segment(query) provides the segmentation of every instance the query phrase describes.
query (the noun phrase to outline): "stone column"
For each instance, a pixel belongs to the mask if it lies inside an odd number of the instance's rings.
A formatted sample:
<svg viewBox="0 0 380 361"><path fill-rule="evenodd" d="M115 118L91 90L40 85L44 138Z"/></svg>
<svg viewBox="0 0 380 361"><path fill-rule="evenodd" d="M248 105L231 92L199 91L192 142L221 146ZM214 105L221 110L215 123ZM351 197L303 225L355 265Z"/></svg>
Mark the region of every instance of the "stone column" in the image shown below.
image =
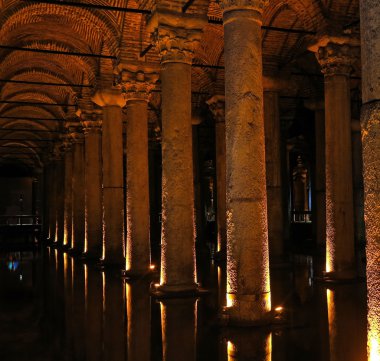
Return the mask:
<svg viewBox="0 0 380 361"><path fill-rule="evenodd" d="M150 222L149 177L148 146L148 104L150 93L155 83L158 78L158 74L153 67L144 66L137 64L122 64L121 83L123 94L126 101L126 114L127 118L126 133L126 240L126 272L131 275L143 275L150 271Z"/></svg>
<svg viewBox="0 0 380 361"><path fill-rule="evenodd" d="M193 15L182 15L162 10L157 10L149 21L148 30L154 30L161 58L162 117L162 225L161 248L161 268L160 291L165 292L191 292L197 289L196 279L194 225L194 204L193 171L191 104L191 63L195 45L199 42L202 27L206 23L206 19L197 17Z"/></svg>
<svg viewBox="0 0 380 361"><path fill-rule="evenodd" d="M122 112L121 110L125 103L120 91L116 89L110 89L97 92L93 100L97 104L102 107L103 111L102 132L102 148L103 170L103 245L102 260L105 264L119 266L123 266L125 261L124 258L124 206L123 183L123 155L122 122Z"/></svg>
<svg viewBox="0 0 380 361"><path fill-rule="evenodd" d="M48 210L49 214L48 218L49 226L48 238L49 242L53 243L55 242L56 228L56 222L57 200L57 195L56 188L57 190L56 177L57 156L55 152L50 161L49 167L48 180L49 183L48 188L49 195L48 199L49 203Z"/></svg>
<svg viewBox="0 0 380 361"><path fill-rule="evenodd" d="M380 246L380 138L380 63L380 19L380 3L375 0L361 0L360 5L361 25L362 81L363 103L361 119L363 154L365 214L366 238L367 243L366 248L367 263L366 267L368 296L368 352L369 360L380 359L380 275L379 268Z"/></svg>
<svg viewBox="0 0 380 361"><path fill-rule="evenodd" d="M84 121L82 124L84 128L85 148L85 243L84 247L85 255L91 258L100 259L102 255L102 241L103 237L102 212L102 158L101 154L102 150L101 125L101 121Z"/></svg>
<svg viewBox="0 0 380 361"><path fill-rule="evenodd" d="M49 226L50 220L49 222L50 206L50 188L51 184L50 180L51 166L48 157L46 157L44 161L43 176L43 223L42 227L43 231L43 237L44 241L48 240L49 238Z"/></svg>
<svg viewBox="0 0 380 361"><path fill-rule="evenodd" d="M61 146L59 156L56 161L56 171L55 175L56 189L56 228L55 243L59 246L63 246L64 232L64 194L62 191L64 184L64 176L65 168L63 148Z"/></svg>
<svg viewBox="0 0 380 361"><path fill-rule="evenodd" d="M240 0L237 4L235 1L223 0L222 5L223 11L225 56L226 138L226 176L227 198L227 299L226 314L230 322L247 323L261 322L271 309L267 214L265 143L263 111L262 58L261 36L262 14L266 1L261 0L249 1Z"/></svg>
<svg viewBox="0 0 380 361"><path fill-rule="evenodd" d="M315 47L317 52L317 58L321 65L325 78L325 106L326 178L326 279L343 279L355 277L356 273L354 243L354 225L353 202L351 134L350 91L350 74L354 59L353 55L357 52L358 48L349 44L347 39L342 38L338 39L326 37L321 39Z"/></svg>
<svg viewBox="0 0 380 361"><path fill-rule="evenodd" d="M65 152L64 156L65 168L64 193L64 234L63 247L70 247L72 239L72 202L73 198L72 196L73 192L72 189L73 167L73 158L72 145L70 140L68 136L65 143Z"/></svg>
<svg viewBox="0 0 380 361"><path fill-rule="evenodd" d="M266 175L267 193L268 221L268 227L269 249L270 258L273 263L280 262L284 255L284 240L283 217L281 163L281 144L279 104L279 91L275 89L268 90L266 89L264 93L264 112L265 134Z"/></svg>
<svg viewBox="0 0 380 361"><path fill-rule="evenodd" d="M75 132L72 133L73 151L73 168L72 189L73 193L72 214L72 239L71 248L74 253L82 254L84 250L85 226L85 193L84 170L84 137L81 131L82 129L78 127Z"/></svg>
<svg viewBox="0 0 380 361"><path fill-rule="evenodd" d="M213 115L215 123L215 136L216 170L217 210L217 250L223 258L226 254L227 245L226 222L226 138L225 115L225 97L221 95L215 95L206 102L208 105Z"/></svg>
<svg viewBox="0 0 380 361"><path fill-rule="evenodd" d="M325 106L323 100L319 101L315 100L305 102L305 107L313 111L314 111L315 131L315 175L314 179L315 191L315 202L313 215L314 215L313 221L317 247L321 248L325 247L326 241L326 193L325 186L326 188L325 167Z"/></svg>
<svg viewBox="0 0 380 361"><path fill-rule="evenodd" d="M355 236L355 243L359 246L364 247L365 243L364 209L364 196L363 173L362 143L361 134L361 130L360 121L356 119L352 119L351 125L352 145L353 169L353 184L354 204Z"/></svg>

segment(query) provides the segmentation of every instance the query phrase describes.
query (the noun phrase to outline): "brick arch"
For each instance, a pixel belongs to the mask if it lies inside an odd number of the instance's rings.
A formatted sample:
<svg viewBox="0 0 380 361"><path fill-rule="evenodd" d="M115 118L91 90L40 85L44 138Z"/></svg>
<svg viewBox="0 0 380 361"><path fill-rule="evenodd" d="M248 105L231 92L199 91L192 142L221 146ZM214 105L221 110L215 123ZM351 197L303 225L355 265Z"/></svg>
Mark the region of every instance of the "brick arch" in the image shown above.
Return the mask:
<svg viewBox="0 0 380 361"><path fill-rule="evenodd" d="M94 44L94 49L99 49L100 43L105 42L109 50L110 54L115 55L118 51L118 40L120 36L120 29L115 17L111 12L83 9L85 8L63 7L58 5L48 4L29 4L17 1L14 5L10 5L4 11L3 20L0 24L0 37L7 42L7 34L10 35L19 27L23 28L26 24L41 23L45 20L54 19L54 24L58 23L70 29L72 32L80 34L80 37L89 44ZM51 29L54 34L55 27ZM103 3L99 0L98 3Z"/></svg>

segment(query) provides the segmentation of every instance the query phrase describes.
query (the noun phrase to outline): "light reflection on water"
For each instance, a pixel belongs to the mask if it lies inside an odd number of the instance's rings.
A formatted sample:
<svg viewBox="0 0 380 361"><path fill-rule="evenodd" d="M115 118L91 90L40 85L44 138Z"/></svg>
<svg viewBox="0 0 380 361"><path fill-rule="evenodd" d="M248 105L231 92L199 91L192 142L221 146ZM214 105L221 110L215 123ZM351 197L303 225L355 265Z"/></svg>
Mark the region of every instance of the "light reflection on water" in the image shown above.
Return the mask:
<svg viewBox="0 0 380 361"><path fill-rule="evenodd" d="M330 287L310 282L310 262L299 263L289 269L273 270L271 277L273 298L277 305L282 305L287 316L286 323L271 329L235 329L218 326L218 311L225 303L225 268L213 266L206 268L201 280L210 289L209 293L198 298L166 299L155 299L149 295L150 280L141 278L127 283L117 271L102 270L95 265L75 260L65 253L47 250L44 260L43 289L38 291L44 299L40 306L44 314L43 330L47 344L52 350L52 359L60 361L82 360L89 361L274 361L366 361L366 301L364 284L356 284Z"/></svg>

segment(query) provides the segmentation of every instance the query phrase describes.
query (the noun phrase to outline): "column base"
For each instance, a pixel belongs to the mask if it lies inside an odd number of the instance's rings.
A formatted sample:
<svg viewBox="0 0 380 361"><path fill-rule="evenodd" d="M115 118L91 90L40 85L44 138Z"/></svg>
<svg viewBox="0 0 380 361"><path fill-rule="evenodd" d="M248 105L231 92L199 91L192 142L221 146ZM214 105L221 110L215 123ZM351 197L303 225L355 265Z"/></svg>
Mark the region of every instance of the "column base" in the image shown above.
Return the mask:
<svg viewBox="0 0 380 361"><path fill-rule="evenodd" d="M322 277L318 278L314 278L318 281L325 283L338 284L351 283L355 283L363 281L365 279L359 277L356 271L352 270L344 270L346 271L324 272L322 273Z"/></svg>
<svg viewBox="0 0 380 361"><path fill-rule="evenodd" d="M123 270L121 271L122 277L128 280L132 280L144 278L148 277L150 278L154 276L158 276L159 274L156 269L149 269L149 267L146 271L140 270L141 271L131 270Z"/></svg>
<svg viewBox="0 0 380 361"><path fill-rule="evenodd" d="M259 327L269 327L275 325L282 325L286 323L286 313L282 309L278 310L274 309L262 315L262 317L255 319L243 319L235 316L230 313L232 313L229 307L224 307L220 316L219 322L221 326L234 327L250 327L254 328Z"/></svg>
<svg viewBox="0 0 380 361"><path fill-rule="evenodd" d="M151 284L151 288L150 290L151 294L157 298L167 298L190 297L194 297L198 296L207 292L206 290L202 290L196 282L192 284L183 284L175 285L161 284L163 285L157 284Z"/></svg>

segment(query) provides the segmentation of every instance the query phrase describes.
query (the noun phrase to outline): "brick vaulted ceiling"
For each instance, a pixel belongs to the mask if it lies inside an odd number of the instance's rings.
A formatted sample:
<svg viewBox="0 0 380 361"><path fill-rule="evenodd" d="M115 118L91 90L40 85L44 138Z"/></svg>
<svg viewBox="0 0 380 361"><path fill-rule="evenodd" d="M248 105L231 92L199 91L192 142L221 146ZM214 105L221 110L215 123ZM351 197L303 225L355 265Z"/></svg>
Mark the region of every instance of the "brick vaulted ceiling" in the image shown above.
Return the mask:
<svg viewBox="0 0 380 361"><path fill-rule="evenodd" d="M62 136L64 122L43 120L47 118L69 119L75 112L75 107L44 105L40 103L75 104L77 99L89 98L93 89L100 85L112 84L113 73L118 63L139 59L139 53L151 43L150 37L145 28L146 18L150 15L103 10L81 7L74 7L20 0L0 0L0 45L93 54L112 55L115 59L107 59L21 51L13 49L0 48L0 79L30 83L0 82L0 101L25 103L0 103L0 163L13 158L5 146L21 146L29 155L21 161L35 168L42 165L44 154L38 146L52 144L40 142L39 139L58 139ZM263 30L262 35L264 74L277 76L287 74L296 85L290 91L297 95L314 95L320 93L322 80L316 77L293 75L297 73L319 73L319 67L307 47L314 36L309 34ZM270 0L263 17L265 26L289 29L301 29L318 33L331 29L340 30L358 19L358 0ZM210 95L224 92L223 26L209 23L206 27L194 59L193 64L216 65L220 67L193 67L193 99L195 107L200 106ZM74 0L85 3L152 10L158 0ZM210 19L222 19L222 13L217 1L195 0L186 12L207 14ZM180 11L186 0L160 0L161 4ZM159 62L158 52L153 47L141 61ZM64 84L73 84L73 86L43 86L41 82ZM75 87L79 84L89 84L94 88ZM154 101L159 104L156 96Z"/></svg>

